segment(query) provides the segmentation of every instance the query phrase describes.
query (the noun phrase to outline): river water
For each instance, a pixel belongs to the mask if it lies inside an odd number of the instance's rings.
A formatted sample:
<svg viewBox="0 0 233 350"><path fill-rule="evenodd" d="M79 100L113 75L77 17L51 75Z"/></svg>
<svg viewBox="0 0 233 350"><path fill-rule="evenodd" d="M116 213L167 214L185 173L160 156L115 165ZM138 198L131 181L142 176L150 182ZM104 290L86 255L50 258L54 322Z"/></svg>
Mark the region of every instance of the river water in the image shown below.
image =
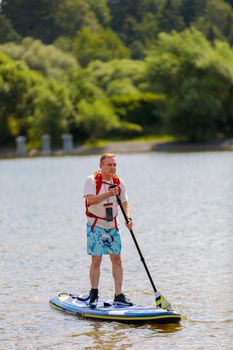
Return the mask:
<svg viewBox="0 0 233 350"><path fill-rule="evenodd" d="M85 177L98 168L98 156L0 160L0 280L1 284L0 339L0 349L35 350L122 349L183 349L187 350L214 349L232 349L233 321L233 279L232 275L233 227L233 152L207 152L206 153L170 154L150 153L118 156L118 173L126 182L134 223L134 231L156 286L184 316L180 325L146 325L138 326L85 320L51 309L48 303L50 297L60 292L84 293L89 290L88 272L90 259L86 254L85 222L82 193ZM154 294L131 237L121 218L122 228L124 275L124 292L136 303L153 305ZM113 296L113 284L109 257L104 257L100 287L101 295L108 297Z"/></svg>

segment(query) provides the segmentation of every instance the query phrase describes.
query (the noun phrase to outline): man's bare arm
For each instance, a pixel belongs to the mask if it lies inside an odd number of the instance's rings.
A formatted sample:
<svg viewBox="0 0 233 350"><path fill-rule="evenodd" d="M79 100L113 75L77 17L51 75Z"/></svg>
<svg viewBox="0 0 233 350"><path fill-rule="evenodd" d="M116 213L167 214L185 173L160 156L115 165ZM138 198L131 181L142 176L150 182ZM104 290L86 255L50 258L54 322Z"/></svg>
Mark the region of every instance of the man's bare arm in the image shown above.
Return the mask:
<svg viewBox="0 0 233 350"><path fill-rule="evenodd" d="M88 204L93 205L98 204L103 201L111 197L112 196L116 196L118 193L118 188L108 188L110 189L106 192L101 194L95 195L87 195L86 197Z"/></svg>
<svg viewBox="0 0 233 350"><path fill-rule="evenodd" d="M127 201L123 201L125 202L122 202L122 206L124 210L124 211L126 214L127 218L130 218L130 209L129 205ZM129 219L129 221L130 222L126 223L127 228L130 230L131 230L133 225L132 220L133 219Z"/></svg>
<svg viewBox="0 0 233 350"><path fill-rule="evenodd" d="M125 201L121 203L123 204L122 205L127 217L129 218L130 216L130 208L128 202L129 201Z"/></svg>

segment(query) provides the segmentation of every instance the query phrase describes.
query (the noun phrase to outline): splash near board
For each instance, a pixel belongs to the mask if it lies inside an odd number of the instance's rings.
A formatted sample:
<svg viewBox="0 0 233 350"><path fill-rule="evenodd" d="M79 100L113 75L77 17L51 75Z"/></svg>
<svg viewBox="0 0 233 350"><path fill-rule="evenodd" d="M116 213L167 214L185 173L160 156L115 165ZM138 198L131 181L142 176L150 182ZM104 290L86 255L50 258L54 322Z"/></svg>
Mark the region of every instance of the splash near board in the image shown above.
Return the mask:
<svg viewBox="0 0 233 350"><path fill-rule="evenodd" d="M89 307L86 301L80 300L78 298L86 299L87 295L80 295L77 297L70 294L62 293L61 295L55 296L50 299L50 305L55 308L68 313L74 314L80 317L91 319L94 319L102 321L114 321L128 323L177 323L181 321L181 315L175 311L171 310L165 310L158 308L154 308L147 306L138 305L128 306L113 305L113 301L109 299L99 298L97 308L93 309L89 308Z"/></svg>

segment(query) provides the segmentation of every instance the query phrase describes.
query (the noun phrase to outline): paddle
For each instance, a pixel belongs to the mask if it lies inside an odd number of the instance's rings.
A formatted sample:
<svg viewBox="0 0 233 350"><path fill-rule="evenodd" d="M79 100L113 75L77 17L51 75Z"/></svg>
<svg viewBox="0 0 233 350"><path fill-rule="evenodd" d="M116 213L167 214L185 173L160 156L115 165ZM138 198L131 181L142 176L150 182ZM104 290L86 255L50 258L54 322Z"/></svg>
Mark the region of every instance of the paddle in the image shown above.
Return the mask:
<svg viewBox="0 0 233 350"><path fill-rule="evenodd" d="M157 290L153 281L150 273L147 266L144 258L138 244L133 231L131 228L130 232L138 252L141 260L143 264L150 281L150 282L155 293L155 301L156 307L159 307L166 310L172 310L172 306L164 296L159 292ZM129 220L125 212L120 199L118 195L117 196L117 201L119 205L123 215L126 222L127 223L129 223ZM116 185L111 185L110 188L116 187Z"/></svg>

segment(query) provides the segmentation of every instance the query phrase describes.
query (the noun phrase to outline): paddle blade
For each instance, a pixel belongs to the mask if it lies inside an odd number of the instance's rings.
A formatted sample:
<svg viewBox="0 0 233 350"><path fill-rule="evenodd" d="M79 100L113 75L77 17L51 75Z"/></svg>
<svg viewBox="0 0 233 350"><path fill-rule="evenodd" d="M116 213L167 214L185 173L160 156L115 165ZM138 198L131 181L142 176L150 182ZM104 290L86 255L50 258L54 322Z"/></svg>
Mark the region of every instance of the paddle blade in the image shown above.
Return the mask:
<svg viewBox="0 0 233 350"><path fill-rule="evenodd" d="M161 309L168 310L172 310L172 306L165 297L158 292L156 292L155 295L155 301L156 307L163 308Z"/></svg>

